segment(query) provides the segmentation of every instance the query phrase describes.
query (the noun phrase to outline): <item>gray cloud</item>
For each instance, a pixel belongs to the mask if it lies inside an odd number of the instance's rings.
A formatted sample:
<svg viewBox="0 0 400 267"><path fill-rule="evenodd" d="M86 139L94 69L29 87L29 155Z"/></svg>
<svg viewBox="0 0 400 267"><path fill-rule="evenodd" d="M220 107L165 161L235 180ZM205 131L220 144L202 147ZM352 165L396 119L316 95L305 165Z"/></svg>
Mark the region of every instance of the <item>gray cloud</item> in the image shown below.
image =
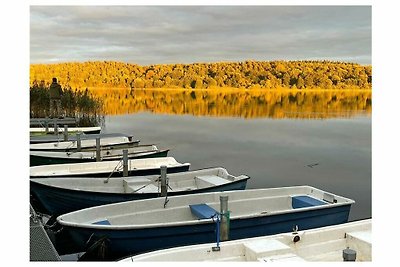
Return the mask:
<svg viewBox="0 0 400 267"><path fill-rule="evenodd" d="M357 62L363 64L371 64L371 7L367 6L30 6L30 29L31 63L101 60L114 60L145 65L154 64L203 62L255 60L273 60L277 59L290 60L322 59Z"/></svg>

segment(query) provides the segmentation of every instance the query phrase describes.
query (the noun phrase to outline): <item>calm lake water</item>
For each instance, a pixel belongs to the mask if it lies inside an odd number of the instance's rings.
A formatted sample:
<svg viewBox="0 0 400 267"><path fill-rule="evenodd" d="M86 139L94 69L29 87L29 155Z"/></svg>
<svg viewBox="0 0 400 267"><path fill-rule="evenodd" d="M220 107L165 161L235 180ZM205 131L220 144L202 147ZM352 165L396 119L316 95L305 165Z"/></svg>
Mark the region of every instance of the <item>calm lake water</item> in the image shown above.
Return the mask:
<svg viewBox="0 0 400 267"><path fill-rule="evenodd" d="M219 166L225 167L231 174L248 174L251 178L248 183L248 188L263 188L302 185L308 185L356 200L356 202L351 211L349 220L371 218L371 116L362 114L343 118L305 119L288 119L254 118L248 119L233 117L223 117L156 114L148 112L140 112L126 115L110 115L105 117L105 125L104 132L109 133L119 132L132 135L144 144L155 143L160 148L171 148L169 155L175 157L178 162L191 162L191 170L208 167Z"/></svg>
<svg viewBox="0 0 400 267"><path fill-rule="evenodd" d="M94 95L104 102L104 133L123 133L132 135L143 144L155 144L161 149L170 148L169 155L175 157L178 162L191 162L191 170L219 166L225 167L233 175L247 174L251 177L247 189L266 188L301 185L308 185L356 200L350 212L350 221L371 218L371 165L372 161L371 144L371 120L372 100L371 91L313 91L309 92L294 90L286 91L210 90L109 90L93 90ZM57 249L65 250L65 254L76 252L67 236L60 236L61 242ZM63 260L77 260L77 254L63 256Z"/></svg>

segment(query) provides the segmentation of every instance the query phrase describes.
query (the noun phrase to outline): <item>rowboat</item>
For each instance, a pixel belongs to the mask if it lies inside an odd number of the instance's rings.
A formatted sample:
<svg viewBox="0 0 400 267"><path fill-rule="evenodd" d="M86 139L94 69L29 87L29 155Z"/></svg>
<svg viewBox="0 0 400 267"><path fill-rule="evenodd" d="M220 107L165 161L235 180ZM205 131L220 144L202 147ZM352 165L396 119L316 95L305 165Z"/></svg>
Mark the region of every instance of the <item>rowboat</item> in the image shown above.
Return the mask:
<svg viewBox="0 0 400 267"><path fill-rule="evenodd" d="M352 260L357 261L372 261L371 219L356 221L337 225L280 234L253 238L222 242L218 250L214 249L215 245L214 243L196 245L166 249L147 253L125 258L119 261L126 262L155 261L233 261L238 262L247 261L270 262L284 263L288 261L292 262L313 261L333 262L348 261Z"/></svg>
<svg viewBox="0 0 400 267"><path fill-rule="evenodd" d="M101 131L101 126L93 126L91 127L70 127L68 128L68 132L81 132L87 134L99 134ZM33 134L53 133L55 132L55 128L53 127L48 127L47 129L44 127L30 127L30 133ZM63 132L64 130L64 128L60 127L56 129L59 131L57 132Z"/></svg>
<svg viewBox="0 0 400 267"><path fill-rule="evenodd" d="M161 184L159 175L150 176L114 178L107 180L99 178L95 179L91 178L38 178L30 180L30 187L31 193L40 203L46 210L47 214L62 214L80 209L101 205L125 201L152 198L161 196ZM246 175L234 176L228 173L227 170L221 167L215 167L198 170L172 174L168 174L168 188L167 192L168 196L218 191L235 190L241 190L245 189L247 181L250 177Z"/></svg>
<svg viewBox="0 0 400 267"><path fill-rule="evenodd" d="M124 175L123 171L124 169L122 160L115 160L111 161L90 162L84 163L58 164L36 166L30 167L30 177L33 178L56 177L121 177ZM127 160L127 176L151 175L160 174L160 167L164 165L167 166L168 173L172 173L186 171L190 168L190 163L179 163L172 157L162 157L158 158L130 159Z"/></svg>
<svg viewBox="0 0 400 267"><path fill-rule="evenodd" d="M60 151L30 151L30 166L34 166L56 164L72 163L95 162L96 160L96 151L79 151L81 152L74 151L70 152ZM158 149L156 145L140 145L138 146L126 148L128 158L131 159L149 158L158 157L166 157L169 151L168 149L162 150ZM100 151L100 156L99 161L121 160L123 157L123 149L107 149L107 148Z"/></svg>
<svg viewBox="0 0 400 267"><path fill-rule="evenodd" d="M55 142L34 144L30 144L30 150L33 151L41 150L42 151L73 151L78 149L78 141L63 141L61 142ZM140 141L134 141L130 138L125 136L119 137L108 137L100 139L100 145L102 149L107 147L112 148L122 148L131 147L137 145ZM87 140L81 140L81 150L96 150L96 139L89 139Z"/></svg>
<svg viewBox="0 0 400 267"><path fill-rule="evenodd" d="M291 231L295 228L301 230L338 224L347 222L351 206L355 201L309 186L296 186L275 188L227 191L184 195L123 202L88 208L58 216L57 221L70 235L78 248L84 251L89 240L94 241L105 237L108 242L107 251L117 258L125 257L129 255L172 247L213 242L219 229L216 218L219 206L224 206L218 200L228 198L229 205L226 212L221 213L228 223L230 240L277 234Z"/></svg>
<svg viewBox="0 0 400 267"><path fill-rule="evenodd" d="M36 135L30 136L30 144L47 143L56 142L60 142L65 141L64 139L64 135L63 133L60 133L56 134L48 134ZM99 138L101 139L111 137L126 137L131 139L134 137L121 133L107 133L93 134L89 134L81 133L80 135L80 139L82 140L86 140ZM77 134L75 133L68 133L68 141L76 141L77 139Z"/></svg>

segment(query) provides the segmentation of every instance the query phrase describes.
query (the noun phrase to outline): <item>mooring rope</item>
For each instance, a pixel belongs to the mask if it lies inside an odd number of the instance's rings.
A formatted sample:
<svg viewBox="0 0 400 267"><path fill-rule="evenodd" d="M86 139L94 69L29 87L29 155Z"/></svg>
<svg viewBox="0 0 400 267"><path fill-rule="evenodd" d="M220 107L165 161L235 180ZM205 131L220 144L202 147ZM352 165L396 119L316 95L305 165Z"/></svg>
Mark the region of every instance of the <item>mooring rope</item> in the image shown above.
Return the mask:
<svg viewBox="0 0 400 267"><path fill-rule="evenodd" d="M105 183L109 183L108 182L110 178L113 174L118 168L123 167L123 160L120 160L117 164L113 170L109 175L103 182ZM121 166L118 165L122 164L121 165Z"/></svg>
<svg viewBox="0 0 400 267"><path fill-rule="evenodd" d="M212 249L216 250L219 250L220 236L220 228L221 214L217 213L219 212L214 212L216 213L211 217L212 221L216 223L216 243L217 243L215 248Z"/></svg>
<svg viewBox="0 0 400 267"><path fill-rule="evenodd" d="M149 185L154 183L157 179L155 181L151 181L147 184L133 191L133 193L135 193L140 190L148 186Z"/></svg>

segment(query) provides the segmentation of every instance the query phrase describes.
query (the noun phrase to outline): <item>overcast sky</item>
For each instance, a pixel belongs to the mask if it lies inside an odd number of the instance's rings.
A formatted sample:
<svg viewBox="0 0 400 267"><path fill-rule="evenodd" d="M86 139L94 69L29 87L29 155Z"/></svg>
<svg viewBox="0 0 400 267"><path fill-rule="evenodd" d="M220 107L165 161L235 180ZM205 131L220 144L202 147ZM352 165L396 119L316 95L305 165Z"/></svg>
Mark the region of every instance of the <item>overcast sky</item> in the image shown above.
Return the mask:
<svg viewBox="0 0 400 267"><path fill-rule="evenodd" d="M112 60L143 65L158 64L257 60L263 61L274 60L328 60L352 62L363 64L371 64L371 6L365 6L150 6L30 6L30 63L50 63L76 61Z"/></svg>

